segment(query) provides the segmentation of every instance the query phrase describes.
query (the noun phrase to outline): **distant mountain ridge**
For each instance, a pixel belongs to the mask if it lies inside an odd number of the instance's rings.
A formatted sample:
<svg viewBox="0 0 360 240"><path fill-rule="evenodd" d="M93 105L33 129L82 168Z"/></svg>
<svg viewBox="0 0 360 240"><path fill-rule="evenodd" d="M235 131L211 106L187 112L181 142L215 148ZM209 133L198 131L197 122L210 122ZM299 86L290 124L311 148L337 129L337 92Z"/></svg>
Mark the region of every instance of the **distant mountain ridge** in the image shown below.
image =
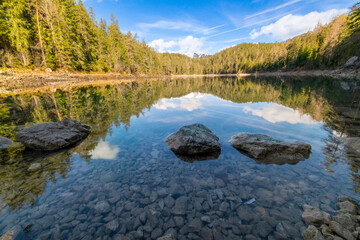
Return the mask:
<svg viewBox="0 0 360 240"><path fill-rule="evenodd" d="M194 53L193 56L193 58L200 58L209 56L211 55L207 55L203 53Z"/></svg>

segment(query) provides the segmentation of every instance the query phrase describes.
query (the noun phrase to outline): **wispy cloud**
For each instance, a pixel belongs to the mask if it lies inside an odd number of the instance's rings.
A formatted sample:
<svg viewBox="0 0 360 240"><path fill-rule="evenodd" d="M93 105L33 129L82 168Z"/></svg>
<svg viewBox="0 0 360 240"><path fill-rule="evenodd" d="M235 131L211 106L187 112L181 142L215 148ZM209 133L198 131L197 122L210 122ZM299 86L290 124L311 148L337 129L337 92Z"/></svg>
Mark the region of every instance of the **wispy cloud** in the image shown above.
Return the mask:
<svg viewBox="0 0 360 240"><path fill-rule="evenodd" d="M244 37L240 38L233 39L221 41L218 42L225 43L231 43L244 40L249 39L248 37Z"/></svg>
<svg viewBox="0 0 360 240"><path fill-rule="evenodd" d="M254 26L262 24L270 21L276 19L283 17L285 15L279 15L277 16L276 16L262 20L258 21L253 21L236 28L220 32L206 37L206 38L210 38L221 35L232 32L237 31L239 30L248 28Z"/></svg>
<svg viewBox="0 0 360 240"><path fill-rule="evenodd" d="M302 0L292 0L292 1L276 6L275 7L264 10L251 15L246 16L245 19L247 19L258 16L268 13L273 12L275 11L286 7L292 5L301 1L304 1Z"/></svg>
<svg viewBox="0 0 360 240"><path fill-rule="evenodd" d="M202 30L196 33L194 33L194 35L199 34L203 34L207 35L212 33L213 31L214 30L222 27L226 25L227 24L224 24L220 25L213 27Z"/></svg>
<svg viewBox="0 0 360 240"><path fill-rule="evenodd" d="M152 23L137 23L138 27L145 30L157 28L158 29L174 30L193 31L200 31L204 29L205 28L198 27L191 23L182 21L167 21L161 20L163 21L159 21Z"/></svg>
<svg viewBox="0 0 360 240"><path fill-rule="evenodd" d="M226 25L227 24L223 24L212 27L205 27L201 25L195 23L183 21L168 21L163 20L152 23L138 23L137 26L143 31L148 31L152 29L174 30L179 30L185 32L189 32L193 33L193 35L197 34L208 35L214 33L216 29L220 28Z"/></svg>

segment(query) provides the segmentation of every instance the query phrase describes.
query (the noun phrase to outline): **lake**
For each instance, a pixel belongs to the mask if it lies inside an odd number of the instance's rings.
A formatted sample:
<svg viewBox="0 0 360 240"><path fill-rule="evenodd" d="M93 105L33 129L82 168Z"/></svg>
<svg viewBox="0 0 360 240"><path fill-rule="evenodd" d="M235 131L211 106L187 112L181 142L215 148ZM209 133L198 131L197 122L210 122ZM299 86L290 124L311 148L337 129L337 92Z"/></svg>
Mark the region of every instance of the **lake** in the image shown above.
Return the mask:
<svg viewBox="0 0 360 240"><path fill-rule="evenodd" d="M228 77L216 78L207 77L179 79L136 81L114 85L100 85L45 91L30 91L15 94L3 94L0 98L0 135L13 139L17 132L34 123L51 122L67 117L92 125L92 134L75 148L49 153L33 152L16 143L9 149L0 152L0 234L12 228L17 232L17 239L154 239L172 233L179 239L300 239L307 226L301 217L303 204L312 205L332 214L337 210L337 203L340 196L346 196L360 202L360 176L358 172L360 167L360 115L359 111L360 83L351 81L326 78L246 78ZM231 137L240 132L261 133L283 141L301 141L312 145L312 152L309 159L290 164L276 161L260 162L241 154L228 143ZM215 160L180 159L169 150L165 138L183 126L193 123L202 123L219 137L222 147L221 155ZM173 211L175 204L180 211Z"/></svg>

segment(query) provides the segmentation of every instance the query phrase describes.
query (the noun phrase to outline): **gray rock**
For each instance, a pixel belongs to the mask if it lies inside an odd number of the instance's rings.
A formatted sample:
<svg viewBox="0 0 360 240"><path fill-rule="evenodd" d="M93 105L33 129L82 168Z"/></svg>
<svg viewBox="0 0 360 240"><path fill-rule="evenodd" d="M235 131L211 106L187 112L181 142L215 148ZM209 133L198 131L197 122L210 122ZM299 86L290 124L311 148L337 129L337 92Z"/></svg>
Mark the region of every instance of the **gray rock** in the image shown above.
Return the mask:
<svg viewBox="0 0 360 240"><path fill-rule="evenodd" d="M216 189L215 192L219 199L222 200L223 200L224 196L223 192L219 189Z"/></svg>
<svg viewBox="0 0 360 240"><path fill-rule="evenodd" d="M148 222L149 222L151 227L154 229L158 224L159 223L158 214L156 211L150 210L148 211L147 212L147 216Z"/></svg>
<svg viewBox="0 0 360 240"><path fill-rule="evenodd" d="M222 240L223 238L223 237L219 231L215 229L212 230L212 231L214 239L215 240Z"/></svg>
<svg viewBox="0 0 360 240"><path fill-rule="evenodd" d="M272 164L276 164L280 165L285 164L295 164L309 157L311 150L311 145L297 141L289 143L274 139L266 135L261 134L257 134L239 133L231 138L229 143L240 152L252 158L259 163Z"/></svg>
<svg viewBox="0 0 360 240"><path fill-rule="evenodd" d="M110 212L111 208L108 202L106 201L102 201L98 202L95 206L95 210L101 213L105 213Z"/></svg>
<svg viewBox="0 0 360 240"><path fill-rule="evenodd" d="M150 201L153 202L157 200L158 196L158 194L157 193L153 191L150 196Z"/></svg>
<svg viewBox="0 0 360 240"><path fill-rule="evenodd" d="M168 221L163 224L163 229L165 230L175 227L176 225L173 219L171 217Z"/></svg>
<svg viewBox="0 0 360 240"><path fill-rule="evenodd" d="M139 220L143 223L145 223L147 219L147 216L145 215L147 215L145 211L143 211L139 216Z"/></svg>
<svg viewBox="0 0 360 240"><path fill-rule="evenodd" d="M344 67L348 67L359 66L360 64L359 57L357 56L352 56L352 57L348 59L346 63L345 62Z"/></svg>
<svg viewBox="0 0 360 240"><path fill-rule="evenodd" d="M223 212L226 212L228 210L229 206L230 205L226 202L222 202L220 205L219 210Z"/></svg>
<svg viewBox="0 0 360 240"><path fill-rule="evenodd" d="M330 229L331 230L341 237L342 237L347 240L355 240L354 236L352 234L349 230L342 228L342 226L338 223L334 221L331 221L329 225Z"/></svg>
<svg viewBox="0 0 360 240"><path fill-rule="evenodd" d="M184 225L184 221L183 217L177 216L175 216L174 219L176 226L180 228Z"/></svg>
<svg viewBox="0 0 360 240"><path fill-rule="evenodd" d="M158 204L161 210L162 209L163 209L165 205L164 202L163 198L162 200L161 198L158 202Z"/></svg>
<svg viewBox="0 0 360 240"><path fill-rule="evenodd" d="M12 145L12 141L9 139L4 137L0 137L0 150L3 150L10 147Z"/></svg>
<svg viewBox="0 0 360 240"><path fill-rule="evenodd" d="M256 224L255 228L257 233L263 238L267 237L273 230L273 229L270 224L264 221L262 221L257 224Z"/></svg>
<svg viewBox="0 0 360 240"><path fill-rule="evenodd" d="M109 222L105 225L106 228L112 231L115 231L119 228L119 224L118 220L114 219L116 220L113 220Z"/></svg>
<svg viewBox="0 0 360 240"><path fill-rule="evenodd" d="M343 201L338 204L340 209L338 212L341 213L348 213L353 214L351 215L357 214L358 210L357 204L352 203L354 202L347 201Z"/></svg>
<svg viewBox="0 0 360 240"><path fill-rule="evenodd" d="M34 163L30 165L28 169L29 171L36 170L41 168L41 164L39 163Z"/></svg>
<svg viewBox="0 0 360 240"><path fill-rule="evenodd" d="M187 210L187 206L188 198L184 196L182 196L175 200L175 206L173 207L171 212L176 215L185 215L185 214Z"/></svg>
<svg viewBox="0 0 360 240"><path fill-rule="evenodd" d="M221 145L219 142L219 138L214 134L205 126L197 123L180 128L180 130L168 136L166 140L170 149L176 154L181 155L190 155L207 154L215 152L221 152Z"/></svg>
<svg viewBox="0 0 360 240"><path fill-rule="evenodd" d="M188 230L190 232L199 232L202 228L202 221L200 219L196 218L192 220L187 224Z"/></svg>
<svg viewBox="0 0 360 240"><path fill-rule="evenodd" d="M135 232L134 237L137 239L142 239L144 235L143 230L139 229Z"/></svg>
<svg viewBox="0 0 360 240"><path fill-rule="evenodd" d="M311 225L303 232L303 234L302 235L304 240L324 240L324 238L320 232L315 226Z"/></svg>
<svg viewBox="0 0 360 240"><path fill-rule="evenodd" d="M206 227L205 227L201 229L200 234L201 238L207 240L212 240L213 238L212 230Z"/></svg>
<svg viewBox="0 0 360 240"><path fill-rule="evenodd" d="M168 196L164 199L164 201L165 205L170 208L174 205L175 201L170 195Z"/></svg>
<svg viewBox="0 0 360 240"><path fill-rule="evenodd" d="M340 224L342 228L349 229L347 230L354 231L356 226L357 221L356 217L348 213L344 213L346 214L342 214L335 216L334 217L334 221Z"/></svg>
<svg viewBox="0 0 360 240"><path fill-rule="evenodd" d="M156 239L160 237L163 233L161 229L162 228L157 227L159 228L156 228L156 229L152 231L151 235L151 239Z"/></svg>
<svg viewBox="0 0 360 240"><path fill-rule="evenodd" d="M201 220L206 223L210 223L211 221L210 217L208 216L203 216L202 215Z"/></svg>
<svg viewBox="0 0 360 240"><path fill-rule="evenodd" d="M282 235L286 236L287 234L287 233L284 227L280 221L276 226L276 231Z"/></svg>
<svg viewBox="0 0 360 240"><path fill-rule="evenodd" d="M303 220L308 224L311 225L319 225L319 226L324 223L328 223L327 224L331 221L331 215L318 209L312 206L308 205L305 205L303 206L304 212L302 215Z"/></svg>
<svg viewBox="0 0 360 240"><path fill-rule="evenodd" d="M173 234L169 234L167 235L166 235L157 239L158 240L175 240L175 238Z"/></svg>
<svg viewBox="0 0 360 240"><path fill-rule="evenodd" d="M62 121L47 123L38 124L25 129L19 132L15 135L16 139L27 147L34 150L47 151L51 151L63 148L68 147L77 143L88 136L90 133L90 126L73 120L65 117Z"/></svg>

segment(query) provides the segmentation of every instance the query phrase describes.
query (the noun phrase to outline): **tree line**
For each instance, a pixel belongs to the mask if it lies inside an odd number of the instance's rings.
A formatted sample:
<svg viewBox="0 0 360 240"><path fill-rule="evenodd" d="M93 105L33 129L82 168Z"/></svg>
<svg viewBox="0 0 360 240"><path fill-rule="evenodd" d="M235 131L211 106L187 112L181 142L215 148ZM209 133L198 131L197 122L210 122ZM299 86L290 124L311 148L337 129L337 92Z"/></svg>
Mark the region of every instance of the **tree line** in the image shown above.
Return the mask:
<svg viewBox="0 0 360 240"><path fill-rule="evenodd" d="M156 53L143 42L137 42L137 37L129 32L125 34L121 33L118 22L112 14L110 25L103 19L97 22L92 9L87 10L81 1L71 0L0 0L0 65L4 67L41 67L53 69L66 69L78 71L111 71L127 73L141 72L146 73L157 73L160 69L160 64Z"/></svg>
<svg viewBox="0 0 360 240"><path fill-rule="evenodd" d="M112 14L109 25L104 19L96 20L94 12L91 8L86 9L81 0L0 0L0 67L11 68L36 68L92 72L114 72L132 74L212 74L235 73L261 71L272 71L282 69L327 69L342 65L349 57L360 54L360 3L353 6L351 11L347 16L341 15L325 26L319 25L314 30L302 35L280 43L261 43L257 44L245 43L224 50L214 55L200 58L191 58L181 54L157 53L145 43L137 40L137 35L130 32L125 34L120 31L119 23Z"/></svg>

